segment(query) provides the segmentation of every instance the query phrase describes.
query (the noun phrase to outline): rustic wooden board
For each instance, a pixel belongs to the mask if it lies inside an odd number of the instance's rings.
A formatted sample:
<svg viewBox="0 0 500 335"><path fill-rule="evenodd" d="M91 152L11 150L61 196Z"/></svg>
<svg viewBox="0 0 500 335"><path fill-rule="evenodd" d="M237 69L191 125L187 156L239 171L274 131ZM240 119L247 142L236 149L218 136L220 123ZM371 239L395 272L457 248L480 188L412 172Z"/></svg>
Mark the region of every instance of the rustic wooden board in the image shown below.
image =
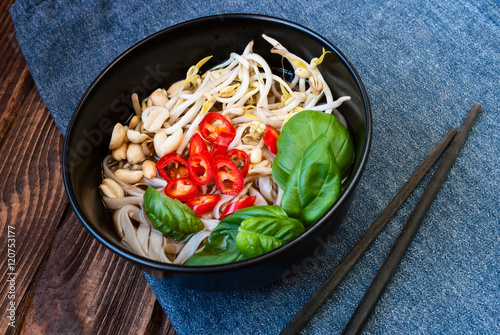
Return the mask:
<svg viewBox="0 0 500 335"><path fill-rule="evenodd" d="M176 334L143 275L139 270L102 246L86 231L73 212L66 196L61 175L61 157L63 138L37 91L17 41L8 9L13 0L0 3L0 136L0 154L3 159L0 164L0 230L3 241L0 256L5 265L1 267L2 281L0 288L0 333L47 334L51 333L88 334ZM8 253L7 241L9 228L15 232L15 298L9 299L10 277L7 265ZM7 308L12 300L16 303L15 328L9 326Z"/></svg>
<svg viewBox="0 0 500 335"><path fill-rule="evenodd" d="M8 9L12 1L5 1L0 4L0 75L2 79L0 82L0 149L4 142L12 127L15 117L19 114L22 101L34 84L19 46L16 40L12 21L8 13Z"/></svg>
<svg viewBox="0 0 500 335"><path fill-rule="evenodd" d="M22 319L29 304L35 278L53 240L62 215L68 204L64 194L61 173L59 155L61 148L62 138L39 96L35 88L31 85L31 89L20 108L23 112L28 111L13 118L12 126L0 151L0 156L10 158L3 160L0 166L0 177L3 182L0 187L0 192L2 199L0 206L0 222L2 222L2 236L7 237L7 227L14 227L15 273L15 300L17 304L16 317L16 323ZM7 306L7 281L2 280L2 306ZM6 260L8 248L4 246L0 251L1 260ZM7 278L8 271L7 267L2 267L2 278ZM6 320L6 309L2 308L1 314L1 321ZM4 329L6 323L2 321L0 330Z"/></svg>
<svg viewBox="0 0 500 335"><path fill-rule="evenodd" d="M72 333L95 334L123 334L160 333L164 334L170 331L163 312L142 273L135 267L117 256L99 243L88 233L72 211L68 211L65 216L52 245L52 249L37 286L31 307L22 330L44 334L58 334L65 331Z"/></svg>

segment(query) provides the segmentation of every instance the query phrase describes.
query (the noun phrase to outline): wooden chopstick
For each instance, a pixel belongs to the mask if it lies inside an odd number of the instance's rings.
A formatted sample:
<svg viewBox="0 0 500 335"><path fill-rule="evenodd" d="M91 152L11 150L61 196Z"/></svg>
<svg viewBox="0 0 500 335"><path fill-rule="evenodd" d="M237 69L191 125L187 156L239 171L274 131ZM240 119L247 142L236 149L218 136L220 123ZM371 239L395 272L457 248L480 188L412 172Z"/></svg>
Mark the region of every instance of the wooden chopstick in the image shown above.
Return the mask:
<svg viewBox="0 0 500 335"><path fill-rule="evenodd" d="M314 294L299 311L296 315L283 330L280 334L297 334L307 323L325 301L332 293L355 264L387 224L392 217L406 200L429 170L435 163L450 143L457 132L453 126L438 143L396 195L366 231L364 234Z"/></svg>
<svg viewBox="0 0 500 335"><path fill-rule="evenodd" d="M342 334L359 334L362 330L368 319L390 280L395 272L400 262L409 246L421 223L437 194L460 150L481 108L481 104L475 103L470 110L445 154L441 162L436 170L407 222L374 279L347 324Z"/></svg>

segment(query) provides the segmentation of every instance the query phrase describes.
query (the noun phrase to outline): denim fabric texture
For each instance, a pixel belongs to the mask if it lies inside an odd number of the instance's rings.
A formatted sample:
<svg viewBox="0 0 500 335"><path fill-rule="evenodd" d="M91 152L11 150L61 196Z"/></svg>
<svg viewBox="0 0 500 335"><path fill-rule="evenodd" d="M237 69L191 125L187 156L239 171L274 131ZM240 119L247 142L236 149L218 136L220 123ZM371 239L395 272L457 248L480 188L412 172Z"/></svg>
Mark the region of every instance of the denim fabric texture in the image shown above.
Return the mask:
<svg viewBox="0 0 500 335"><path fill-rule="evenodd" d="M63 135L72 113L84 91L105 66L123 51L150 34L182 21L208 15L240 12L265 14L292 20L321 34L341 49L358 71L369 94L374 120L373 144L369 161L348 217L335 234L325 238L324 245L283 281L254 290L226 293L210 293L178 288L148 275L147 279L178 334L278 334L313 293L393 197L433 147L451 126L458 128L475 101L484 107L402 262L364 329L365 334L500 334L500 154L500 3L495 0L471 1L462 0L350 1L329 0L310 2L293 0L272 2L233 0L226 1L88 0L18 0L10 9L18 39L38 89ZM325 334L340 333L366 290L409 216L431 176L427 176L335 292L322 307L304 330L303 334Z"/></svg>

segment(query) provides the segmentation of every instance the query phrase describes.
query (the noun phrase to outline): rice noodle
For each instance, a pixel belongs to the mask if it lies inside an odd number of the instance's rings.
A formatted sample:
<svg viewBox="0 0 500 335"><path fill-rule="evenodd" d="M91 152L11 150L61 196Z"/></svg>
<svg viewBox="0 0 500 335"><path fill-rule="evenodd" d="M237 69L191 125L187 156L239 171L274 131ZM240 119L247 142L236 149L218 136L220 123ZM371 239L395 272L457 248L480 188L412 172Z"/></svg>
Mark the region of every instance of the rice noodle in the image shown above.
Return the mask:
<svg viewBox="0 0 500 335"><path fill-rule="evenodd" d="M122 239L133 251L142 256L148 256L147 250L145 250L140 242L139 237L137 233L137 229L131 221L131 217L135 211L140 211L139 207L132 205L126 205L116 210L113 216L114 221L116 230L118 234Z"/></svg>
<svg viewBox="0 0 500 335"><path fill-rule="evenodd" d="M207 219L201 218L201 219L204 224L206 230L211 231L218 225L219 221L220 220L214 219Z"/></svg>
<svg viewBox="0 0 500 335"><path fill-rule="evenodd" d="M250 186L249 191L249 195L252 196L256 196L256 200L254 204L256 206L258 206L269 205L268 201L263 197L261 193L254 188Z"/></svg>
<svg viewBox="0 0 500 335"><path fill-rule="evenodd" d="M275 200L273 204L276 205L280 206L281 204L282 199L284 191L282 189L278 188L277 193L277 197L276 195Z"/></svg>
<svg viewBox="0 0 500 335"><path fill-rule="evenodd" d="M127 205L134 205L139 206L141 205L143 201L143 197L141 196L131 196L120 198L111 198L103 195L103 199L107 207L112 210L118 209Z"/></svg>
<svg viewBox="0 0 500 335"><path fill-rule="evenodd" d="M174 262L176 264L182 264L197 251L204 239L210 235L210 231L206 230L203 230L193 235L184 246L181 251L177 256Z"/></svg>
<svg viewBox="0 0 500 335"><path fill-rule="evenodd" d="M167 183L164 179L157 177L153 177L155 178L147 179L146 178L146 183L151 186L155 188L160 187L165 187Z"/></svg>

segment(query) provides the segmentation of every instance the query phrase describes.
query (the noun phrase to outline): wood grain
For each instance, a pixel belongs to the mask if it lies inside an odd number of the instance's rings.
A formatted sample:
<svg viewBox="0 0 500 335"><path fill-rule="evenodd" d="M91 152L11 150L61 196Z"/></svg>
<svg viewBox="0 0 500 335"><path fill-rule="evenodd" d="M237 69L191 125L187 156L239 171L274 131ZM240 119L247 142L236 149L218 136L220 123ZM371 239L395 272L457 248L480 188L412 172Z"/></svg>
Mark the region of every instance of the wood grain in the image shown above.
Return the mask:
<svg viewBox="0 0 500 335"><path fill-rule="evenodd" d="M156 334L161 328L165 334L169 331L169 325L163 315L163 311L155 305L156 299L142 273L135 267L121 259L99 243L86 231L73 212L69 211L66 215L52 245L52 249L43 273L37 287L30 311L23 326L22 333L59 334L63 332L90 334L136 334L145 333Z"/></svg>
<svg viewBox="0 0 500 335"><path fill-rule="evenodd" d="M19 113L21 109L21 104L27 93L34 85L27 66L16 40L12 21L8 15L8 11L11 1L6 1L0 4L0 60L0 74L2 78L0 82L0 105L2 109L0 116L0 149L11 130L15 118Z"/></svg>
<svg viewBox="0 0 500 335"><path fill-rule="evenodd" d="M0 187L0 192L2 199L0 206L0 220L2 224L2 237L7 238L7 226L15 227L15 244L16 302L18 303L16 319L22 317L26 301L27 290L52 242L62 215L68 203L64 196L60 165L59 155L62 143L62 139L33 86L20 109L32 111L20 117L14 118L12 128L7 137L0 152L1 157L9 157L3 161L0 167L1 180L5 181ZM1 286L2 306L6 306L7 281L3 279ZM0 259L7 260L7 248L3 247L0 251ZM2 279L7 277L7 267L1 267ZM2 308L0 320L6 320L4 314L7 310ZM4 329L5 323L3 321L0 330Z"/></svg>
<svg viewBox="0 0 500 335"><path fill-rule="evenodd" d="M0 229L3 243L0 249L2 281L0 285L0 333L20 334L176 334L143 275L138 269L100 245L84 228L73 212L65 193L61 172L61 158L63 138L38 93L15 36L13 25L8 10L12 0L0 3L0 98L0 154L3 159L0 164ZM15 228L15 299L8 297L7 236L8 225ZM8 326L7 307L11 300L16 302L16 328Z"/></svg>

